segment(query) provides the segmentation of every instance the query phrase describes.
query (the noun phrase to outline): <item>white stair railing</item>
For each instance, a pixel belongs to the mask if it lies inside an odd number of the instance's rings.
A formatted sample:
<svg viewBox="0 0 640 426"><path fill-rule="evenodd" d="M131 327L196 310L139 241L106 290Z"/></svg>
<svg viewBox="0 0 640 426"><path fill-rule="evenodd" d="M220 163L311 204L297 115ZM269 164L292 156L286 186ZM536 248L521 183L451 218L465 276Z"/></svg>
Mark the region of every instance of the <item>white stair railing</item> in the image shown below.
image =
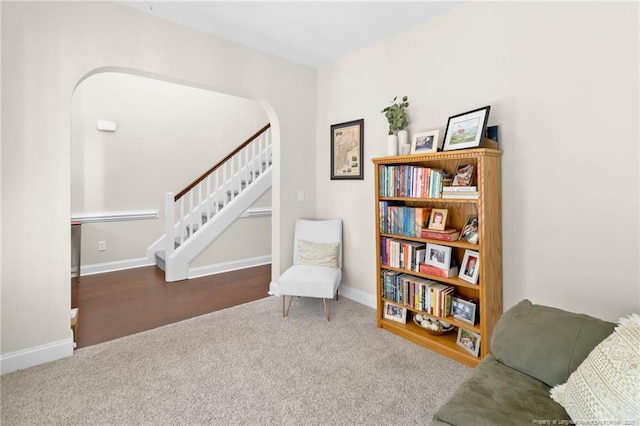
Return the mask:
<svg viewBox="0 0 640 426"><path fill-rule="evenodd" d="M166 193L165 199L165 270L169 272L172 257L188 244L189 240L195 237L199 231L211 223L215 215L234 203L235 199L257 182L272 166L272 149L271 130L268 124L238 149L188 188L177 196L172 193Z"/></svg>

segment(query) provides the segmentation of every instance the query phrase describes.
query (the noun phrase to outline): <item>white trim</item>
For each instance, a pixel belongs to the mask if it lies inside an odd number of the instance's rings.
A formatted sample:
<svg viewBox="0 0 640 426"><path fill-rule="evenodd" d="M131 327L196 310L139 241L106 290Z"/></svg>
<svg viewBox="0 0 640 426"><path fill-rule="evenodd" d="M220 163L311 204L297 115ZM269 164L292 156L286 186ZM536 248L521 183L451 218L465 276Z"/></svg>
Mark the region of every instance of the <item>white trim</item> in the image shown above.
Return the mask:
<svg viewBox="0 0 640 426"><path fill-rule="evenodd" d="M235 270L258 266L271 263L271 256L269 255L250 258L227 262L210 265L200 267L190 268L188 277L189 279L201 277Z"/></svg>
<svg viewBox="0 0 640 426"><path fill-rule="evenodd" d="M250 208L246 210L238 217L241 218L246 218L264 216L271 216L272 214L272 208L270 207L253 207L255 208Z"/></svg>
<svg viewBox="0 0 640 426"><path fill-rule="evenodd" d="M339 293L340 297L345 297L349 299L375 309L377 308L377 304L375 296L371 294L362 291L346 285L341 285L339 289Z"/></svg>
<svg viewBox="0 0 640 426"><path fill-rule="evenodd" d="M146 210L124 211L99 212L89 213L72 213L71 217L71 221L78 221L82 223L89 223L106 222L121 221L138 220L159 219L159 211L157 210Z"/></svg>
<svg viewBox="0 0 640 426"><path fill-rule="evenodd" d="M109 262L82 266L81 271L82 276L92 275L97 274L122 270L130 269L147 266L151 266L155 265L154 261L150 261L147 257L120 261Z"/></svg>
<svg viewBox="0 0 640 426"><path fill-rule="evenodd" d="M64 358L69 357L73 355L73 338L69 338L63 340L22 350L5 354L0 356L0 373L2 375Z"/></svg>

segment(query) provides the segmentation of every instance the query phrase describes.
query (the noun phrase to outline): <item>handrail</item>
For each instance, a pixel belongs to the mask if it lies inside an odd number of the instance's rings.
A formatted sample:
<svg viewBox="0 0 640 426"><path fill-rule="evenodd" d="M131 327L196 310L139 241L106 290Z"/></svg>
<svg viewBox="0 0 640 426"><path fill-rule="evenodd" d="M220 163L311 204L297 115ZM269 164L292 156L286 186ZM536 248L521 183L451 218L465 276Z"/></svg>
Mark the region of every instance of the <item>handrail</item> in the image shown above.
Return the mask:
<svg viewBox="0 0 640 426"><path fill-rule="evenodd" d="M223 159L216 164L186 187L175 195L174 201L177 201L185 195L192 189L196 186L228 160L257 138L268 129L269 129L272 124L268 123L244 142L236 148Z"/></svg>

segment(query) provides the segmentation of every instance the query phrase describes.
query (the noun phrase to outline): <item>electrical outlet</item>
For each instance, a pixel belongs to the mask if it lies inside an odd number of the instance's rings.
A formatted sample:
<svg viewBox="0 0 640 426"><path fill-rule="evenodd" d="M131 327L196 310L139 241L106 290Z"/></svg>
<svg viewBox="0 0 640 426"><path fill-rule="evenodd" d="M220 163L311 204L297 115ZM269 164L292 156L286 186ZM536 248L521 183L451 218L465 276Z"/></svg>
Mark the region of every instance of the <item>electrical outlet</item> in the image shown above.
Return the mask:
<svg viewBox="0 0 640 426"><path fill-rule="evenodd" d="M298 190L298 201L304 201L305 197L305 191L303 190Z"/></svg>
<svg viewBox="0 0 640 426"><path fill-rule="evenodd" d="M107 249L106 241L99 241L98 244L98 250L101 251L106 251Z"/></svg>

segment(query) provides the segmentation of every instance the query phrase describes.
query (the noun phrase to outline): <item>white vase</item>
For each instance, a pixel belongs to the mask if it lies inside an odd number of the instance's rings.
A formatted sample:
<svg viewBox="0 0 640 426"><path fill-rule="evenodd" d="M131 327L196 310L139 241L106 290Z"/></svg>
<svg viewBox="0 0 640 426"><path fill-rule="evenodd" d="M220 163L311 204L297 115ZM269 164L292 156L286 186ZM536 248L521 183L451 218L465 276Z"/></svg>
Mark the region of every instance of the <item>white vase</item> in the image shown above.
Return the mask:
<svg viewBox="0 0 640 426"><path fill-rule="evenodd" d="M404 130L399 130L397 135L398 137L398 141L399 145L405 145L409 144L408 139L408 131L403 129Z"/></svg>
<svg viewBox="0 0 640 426"><path fill-rule="evenodd" d="M400 155L408 155L410 152L410 145L408 141L408 134L407 130L399 130L397 136L398 136L398 140L399 150Z"/></svg>
<svg viewBox="0 0 640 426"><path fill-rule="evenodd" d="M387 144L387 156L394 156L398 155L398 139L397 135L393 134L392 135L388 135Z"/></svg>

